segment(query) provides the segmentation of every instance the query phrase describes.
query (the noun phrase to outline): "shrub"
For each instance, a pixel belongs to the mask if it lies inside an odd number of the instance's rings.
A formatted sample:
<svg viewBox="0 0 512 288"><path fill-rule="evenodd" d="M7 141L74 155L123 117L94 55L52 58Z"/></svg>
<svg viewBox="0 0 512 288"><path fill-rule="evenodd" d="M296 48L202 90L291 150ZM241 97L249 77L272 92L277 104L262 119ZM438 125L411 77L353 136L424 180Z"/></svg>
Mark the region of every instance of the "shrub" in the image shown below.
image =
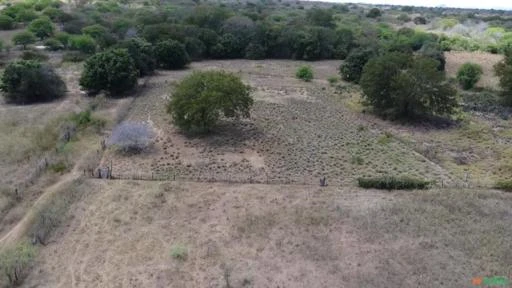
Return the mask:
<svg viewBox="0 0 512 288"><path fill-rule="evenodd" d="M214 127L221 115L230 118L249 117L253 100L250 94L250 87L242 83L241 79L235 75L230 73L219 71L207 71L203 72L195 72L191 75L187 77L178 85L173 93L168 109L172 116L175 124L186 131L209 132L212 127Z"/></svg>
<svg viewBox="0 0 512 288"><path fill-rule="evenodd" d="M44 16L39 18L32 21L28 27L28 30L32 32L36 36L40 38L41 40L46 38L52 35L54 31L54 27L52 22L51 21L48 17Z"/></svg>
<svg viewBox="0 0 512 288"><path fill-rule="evenodd" d="M439 63L437 67L437 70L441 71L445 71L446 59L444 55L444 51L442 49L439 45L439 44L432 42L428 42L424 43L419 51L419 54L425 57L431 58Z"/></svg>
<svg viewBox="0 0 512 288"><path fill-rule="evenodd" d="M40 243L46 246L47 241L51 234L62 222L70 206L85 193L81 185L81 180L75 180L67 185L45 203L35 212L35 220L29 228L29 234L33 241L33 243Z"/></svg>
<svg viewBox="0 0 512 288"><path fill-rule="evenodd" d="M158 65L163 68L168 69L181 69L185 67L191 61L187 52L184 45L177 41L171 40L166 40L158 43L155 48L155 55Z"/></svg>
<svg viewBox="0 0 512 288"><path fill-rule="evenodd" d="M174 245L171 249L171 256L176 259L181 261L185 261L187 259L188 255L188 250L185 246L181 245L177 244L179 245Z"/></svg>
<svg viewBox="0 0 512 288"><path fill-rule="evenodd" d="M201 59L205 56L207 48L203 42L197 38L193 37L187 37L185 40L185 47L188 54L192 60L197 60Z"/></svg>
<svg viewBox="0 0 512 288"><path fill-rule="evenodd" d="M87 59L79 82L82 87L94 93L104 90L108 91L112 95L116 95L127 91L133 88L137 83L137 78L138 72L134 62L128 53L126 49L116 49L96 54Z"/></svg>
<svg viewBox="0 0 512 288"><path fill-rule="evenodd" d="M25 48L26 50L27 45L35 43L37 39L33 33L29 31L23 31L18 33L13 36L12 40L15 45L22 45L24 50Z"/></svg>
<svg viewBox="0 0 512 288"><path fill-rule="evenodd" d="M468 90L473 88L474 86L479 80L483 72L481 66L477 64L471 63L465 63L458 69L457 76L457 80L464 90Z"/></svg>
<svg viewBox="0 0 512 288"><path fill-rule="evenodd" d="M337 76L330 76L328 79L328 81L331 86L337 83L339 79L338 78Z"/></svg>
<svg viewBox="0 0 512 288"><path fill-rule="evenodd" d="M53 51L55 51L60 50L64 48L64 45L58 40L54 38L48 38L44 43L44 44L48 50Z"/></svg>
<svg viewBox="0 0 512 288"><path fill-rule="evenodd" d="M398 53L390 53L370 60L364 68L360 83L364 93L365 104L372 106L377 113L384 116L399 117L414 119L415 116L432 114L437 115L451 114L458 105L456 98L456 91L447 83L444 73L437 70L437 62L428 58L419 57L415 58L408 54Z"/></svg>
<svg viewBox="0 0 512 288"><path fill-rule="evenodd" d="M62 61L65 62L73 62L75 63L84 61L90 56L88 55L78 51L71 51L63 54Z"/></svg>
<svg viewBox="0 0 512 288"><path fill-rule="evenodd" d="M149 147L152 143L154 136L155 136L152 128L149 124L142 122L123 122L114 128L110 137L107 142L107 146L112 146L126 153L139 153L143 151Z"/></svg>
<svg viewBox="0 0 512 288"><path fill-rule="evenodd" d="M142 39L133 38L121 42L117 45L121 48L127 49L128 53L132 58L138 71L140 76L145 76L151 74L154 70L156 66L156 61L154 55L153 48L151 44Z"/></svg>
<svg viewBox="0 0 512 288"><path fill-rule="evenodd" d="M14 23L15 25L14 19L7 15L0 15L0 29L3 30L10 30L14 28Z"/></svg>
<svg viewBox="0 0 512 288"><path fill-rule="evenodd" d="M380 9L376 8L372 8L367 14L366 16L370 18L376 18L381 16L381 12Z"/></svg>
<svg viewBox="0 0 512 288"><path fill-rule="evenodd" d="M500 62L496 64L494 68L496 74L500 79L500 85L506 103L512 106L512 48L505 49L505 59Z"/></svg>
<svg viewBox="0 0 512 288"><path fill-rule="evenodd" d="M13 248L8 248L0 253L0 268L5 276L8 280L10 285L14 286L19 285L28 274L29 271L33 264L34 258L36 255L36 250L34 246L27 242L21 242Z"/></svg>
<svg viewBox="0 0 512 288"><path fill-rule="evenodd" d="M357 49L351 51L344 63L340 67L340 73L343 79L350 82L358 83L361 77L362 72L363 68L370 59L370 58L374 56L374 52L369 49Z"/></svg>
<svg viewBox="0 0 512 288"><path fill-rule="evenodd" d="M47 102L64 96L66 88L65 84L54 70L50 66L44 65L36 61L26 60L21 60L10 63L5 69L1 78L1 84L0 88L5 94L4 96L8 102L11 102L24 104L36 102Z"/></svg>
<svg viewBox="0 0 512 288"><path fill-rule="evenodd" d="M307 82L311 81L313 78L313 72L311 67L309 66L300 66L296 72L296 78L300 79Z"/></svg>
<svg viewBox="0 0 512 288"><path fill-rule="evenodd" d="M62 44L64 48L68 48L70 40L70 34L69 34L65 32L57 32L54 37L57 40Z"/></svg>
<svg viewBox="0 0 512 288"><path fill-rule="evenodd" d="M15 18L17 22L29 22L37 18L38 18L38 14L32 9L23 9L19 11Z"/></svg>
<svg viewBox="0 0 512 288"><path fill-rule="evenodd" d="M407 177L399 177L381 176L383 177L367 178L357 178L358 186L362 188L368 189L375 188L373 189L394 190L401 190L424 189L428 189L431 183L430 181L429 181Z"/></svg>
<svg viewBox="0 0 512 288"><path fill-rule="evenodd" d="M265 59L266 55L266 51L262 44L255 43L251 43L246 47L245 52L245 58L253 60L260 60Z"/></svg>
<svg viewBox="0 0 512 288"><path fill-rule="evenodd" d="M69 39L69 47L71 50L75 50L88 54L93 54L96 50L96 43L94 39L89 36L85 35L78 35L76 36L70 36Z"/></svg>
<svg viewBox="0 0 512 288"><path fill-rule="evenodd" d="M426 25L427 23L427 21L425 17L420 16L413 18L413 22L417 25Z"/></svg>
<svg viewBox="0 0 512 288"><path fill-rule="evenodd" d="M502 180L504 181L499 181L495 184L494 188L497 189L509 192L512 192L512 180Z"/></svg>
<svg viewBox="0 0 512 288"><path fill-rule="evenodd" d="M26 60L44 61L48 60L48 56L40 51L36 50L26 50L28 51L24 51L21 56L21 59Z"/></svg>

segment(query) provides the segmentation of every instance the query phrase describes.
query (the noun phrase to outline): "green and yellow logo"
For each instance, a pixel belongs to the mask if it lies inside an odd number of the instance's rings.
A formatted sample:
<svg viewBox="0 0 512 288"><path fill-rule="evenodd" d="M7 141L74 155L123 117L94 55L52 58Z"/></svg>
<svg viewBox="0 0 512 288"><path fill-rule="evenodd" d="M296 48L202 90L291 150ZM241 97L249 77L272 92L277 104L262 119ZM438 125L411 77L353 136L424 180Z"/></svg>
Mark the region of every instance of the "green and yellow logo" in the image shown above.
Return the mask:
<svg viewBox="0 0 512 288"><path fill-rule="evenodd" d="M509 284L509 280L505 277L499 276L496 276L492 277L474 277L472 280L472 284L475 286L508 286Z"/></svg>

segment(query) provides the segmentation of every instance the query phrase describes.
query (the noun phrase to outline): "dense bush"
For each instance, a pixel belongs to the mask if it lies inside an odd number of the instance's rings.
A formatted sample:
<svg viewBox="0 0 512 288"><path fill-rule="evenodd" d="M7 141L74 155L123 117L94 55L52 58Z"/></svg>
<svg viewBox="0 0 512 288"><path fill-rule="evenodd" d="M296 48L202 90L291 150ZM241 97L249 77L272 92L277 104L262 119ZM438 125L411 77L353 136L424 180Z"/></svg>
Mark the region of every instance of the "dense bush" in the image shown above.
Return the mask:
<svg viewBox="0 0 512 288"><path fill-rule="evenodd" d="M5 69L1 78L1 83L0 90L4 91L4 96L8 102L23 104L38 102L47 102L64 96L66 89L65 83L61 79L51 67L35 61L20 60L10 63Z"/></svg>
<svg viewBox="0 0 512 288"><path fill-rule="evenodd" d="M45 48L51 51L55 51L59 50L64 49L64 45L61 42L54 38L48 38L44 43Z"/></svg>
<svg viewBox="0 0 512 288"><path fill-rule="evenodd" d="M14 19L7 15L0 15L0 29L3 30L10 30L14 28L14 23L15 25Z"/></svg>
<svg viewBox="0 0 512 288"><path fill-rule="evenodd" d="M474 86L479 80L483 72L481 66L477 64L471 63L464 63L458 70L457 75L457 79L459 83L464 90L468 90L473 88Z"/></svg>
<svg viewBox="0 0 512 288"><path fill-rule="evenodd" d="M370 18L376 18L381 16L381 12L380 9L376 8L372 8L367 14L366 16Z"/></svg>
<svg viewBox="0 0 512 288"><path fill-rule="evenodd" d="M422 57L413 57L409 54L397 53L390 53L370 60L364 68L360 83L364 93L365 104L372 106L375 112L386 117L414 119L417 115L450 115L457 106L456 91L447 83L444 73L437 70L437 62L431 59Z"/></svg>
<svg viewBox="0 0 512 288"><path fill-rule="evenodd" d="M346 81L358 83L361 77L363 69L366 64L375 54L372 50L368 49L355 49L350 53L344 63L340 67L340 73L343 79Z"/></svg>
<svg viewBox="0 0 512 288"><path fill-rule="evenodd" d="M427 21L425 17L420 16L413 18L413 22L417 25L423 25L427 24Z"/></svg>
<svg viewBox="0 0 512 288"><path fill-rule="evenodd" d="M298 68L296 72L296 76L297 78L307 82L312 80L313 78L313 72L311 67L309 66L302 66Z"/></svg>
<svg viewBox="0 0 512 288"><path fill-rule="evenodd" d="M139 153L147 149L151 145L155 135L152 128L149 124L142 122L128 122L123 122L114 128L111 135L107 141L107 146L112 146L121 151L125 153Z"/></svg>
<svg viewBox="0 0 512 288"><path fill-rule="evenodd" d="M27 48L27 45L35 43L37 39L33 33L29 31L23 31L16 34L12 37L12 40L15 45L22 45L24 50Z"/></svg>
<svg viewBox="0 0 512 288"><path fill-rule="evenodd" d="M32 32L36 36L40 38L41 40L48 37L52 35L54 31L54 27L53 24L49 18L45 16L46 17L41 17L32 21L28 27L28 30Z"/></svg>
<svg viewBox="0 0 512 288"><path fill-rule="evenodd" d="M506 103L512 106L512 48L508 48L505 52L505 58L500 62L496 64L494 68L496 74L500 79L500 85Z"/></svg>
<svg viewBox="0 0 512 288"><path fill-rule="evenodd" d="M177 41L171 40L160 42L155 46L154 53L158 66L167 69L181 69L185 67L189 62L190 64L190 59L184 45Z"/></svg>
<svg viewBox="0 0 512 288"><path fill-rule="evenodd" d="M156 61L152 45L150 43L138 38L133 38L121 42L117 45L121 48L126 49L134 61L136 67L139 72L139 76L145 76L151 74L155 70L156 66Z"/></svg>
<svg viewBox="0 0 512 288"><path fill-rule="evenodd" d="M48 56L42 52L38 50L25 50L27 51L23 51L20 58L24 60L47 61L45 60L48 60Z"/></svg>
<svg viewBox="0 0 512 288"><path fill-rule="evenodd" d="M509 192L512 192L512 180L502 180L504 181L499 181L495 184L494 188L497 189Z"/></svg>
<svg viewBox="0 0 512 288"><path fill-rule="evenodd" d="M431 58L432 59L438 62L437 69L439 71L443 71L445 70L446 60L444 53L444 52L438 44L434 42L426 42L421 48L419 51L419 54L425 57Z"/></svg>
<svg viewBox="0 0 512 288"><path fill-rule="evenodd" d="M239 77L230 73L218 71L207 71L203 72L195 72L191 75L185 78L175 89L168 107L168 110L171 114L176 125L186 131L208 132L215 126L221 115L228 118L249 117L253 100L250 94L250 87L244 84Z"/></svg>
<svg viewBox="0 0 512 288"><path fill-rule="evenodd" d="M106 90L112 95L117 95L132 89L137 83L137 78L138 72L134 62L130 56L126 49L115 49L106 52L98 53L87 59L80 80L80 85L84 88L93 93L96 93L102 90Z"/></svg>
<svg viewBox="0 0 512 288"><path fill-rule="evenodd" d="M426 189L430 186L431 182L423 180L406 177L399 177L381 176L383 177L367 178L358 178L358 186L362 188L368 189L375 188L373 189L394 190L405 190L422 189Z"/></svg>
<svg viewBox="0 0 512 288"><path fill-rule="evenodd" d="M246 47L245 52L245 58L253 60L260 60L265 59L266 55L266 51L264 46L260 44L256 43L251 43Z"/></svg>
<svg viewBox="0 0 512 288"><path fill-rule="evenodd" d="M96 50L96 44L95 40L91 37L87 35L77 35L75 36L70 36L68 42L69 49L74 50L76 50L86 54L93 54Z"/></svg>

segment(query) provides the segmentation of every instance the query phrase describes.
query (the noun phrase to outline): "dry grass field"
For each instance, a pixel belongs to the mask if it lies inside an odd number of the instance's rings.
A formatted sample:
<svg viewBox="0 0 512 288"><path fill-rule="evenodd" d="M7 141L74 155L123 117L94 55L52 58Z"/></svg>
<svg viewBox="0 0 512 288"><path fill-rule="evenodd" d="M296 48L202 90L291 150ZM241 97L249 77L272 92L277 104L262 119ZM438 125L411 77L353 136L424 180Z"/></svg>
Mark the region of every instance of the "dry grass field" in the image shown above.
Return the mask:
<svg viewBox="0 0 512 288"><path fill-rule="evenodd" d="M54 240L41 250L36 267L22 287L315 287L471 287L471 277L482 275L508 275L512 268L511 215L512 195L489 191L469 190L439 190L408 192L383 192L331 186L323 189L313 186L291 185L251 185L172 182L88 180L85 199L71 208L73 219L55 233Z"/></svg>
<svg viewBox="0 0 512 288"><path fill-rule="evenodd" d="M476 86L479 87L493 89L498 89L499 79L495 76L493 68L495 64L502 60L504 56L497 54L493 54L481 52L473 52L453 51L445 52L446 61L446 72L449 77L456 77L457 72L461 65L465 63L469 62L477 64L481 66L483 71L483 74L480 80Z"/></svg>
<svg viewBox="0 0 512 288"><path fill-rule="evenodd" d="M61 174L46 173L28 190L26 200L14 205L0 193L0 249L23 237L42 203L79 193L52 237L40 249L34 265L22 287L381 287L471 287L471 278L478 276L510 275L512 268L512 194L489 190L495 180L506 178L512 172L511 122L492 114L466 112L459 124L440 129L424 125L406 125L382 120L363 110L359 88L343 82L331 86L326 79L337 74L340 61L307 62L230 60L196 62L183 71L158 71L154 76L146 77L134 97L118 100L104 100L94 115L106 120L107 125L101 136L96 133L82 134L69 148L69 170ZM254 104L250 118L237 123L223 120L210 136L186 136L174 127L165 108L175 84L193 70L220 69L234 72L253 87ZM67 83L69 92L65 99L50 104L23 106L0 104L0 134L0 158L1 185L11 187L22 181L33 160L49 152L41 148L39 137L51 135L44 130L61 116L85 108L93 99L82 96L78 86L79 65L62 64L59 68ZM106 138L115 124L125 119L150 123L157 135L152 149L137 155L121 154L112 147L101 153L98 145L102 137ZM405 175L437 181L432 189L424 191L392 192L356 189L356 177L380 175ZM101 157L101 165L112 165L114 176L166 177L177 181L149 181L80 179L79 189L72 189L76 179L84 178L82 171ZM488 59L481 55L460 57L449 52L447 67L451 76L466 59ZM301 82L294 77L296 68L304 64L312 65L315 76L313 82ZM496 80L486 67L480 86L492 88ZM328 187L319 188L318 179L327 177ZM459 187L464 183L467 189L443 188L439 186Z"/></svg>
<svg viewBox="0 0 512 288"><path fill-rule="evenodd" d="M176 175L181 179L236 181L251 179L258 182L289 183L317 183L319 177L325 176L332 184L352 185L357 177L387 174L408 175L446 182L453 180L443 169L398 141L377 126L372 126L360 115L349 110L335 96L326 79L336 74L340 61L324 61L309 63L313 68L316 80L308 84L294 78L295 70L303 63L294 61L253 61L237 60L232 61L213 61L194 63L191 70L172 72L159 72L157 76L149 78L146 87L135 100L128 115L128 120L147 121L153 125L158 135L154 149L148 153L127 157L113 151L105 155L105 165L112 162L114 174ZM251 118L239 124L224 122L214 135L206 137L186 137L177 131L165 109L173 83L193 70L222 69L237 73L254 88L255 103Z"/></svg>

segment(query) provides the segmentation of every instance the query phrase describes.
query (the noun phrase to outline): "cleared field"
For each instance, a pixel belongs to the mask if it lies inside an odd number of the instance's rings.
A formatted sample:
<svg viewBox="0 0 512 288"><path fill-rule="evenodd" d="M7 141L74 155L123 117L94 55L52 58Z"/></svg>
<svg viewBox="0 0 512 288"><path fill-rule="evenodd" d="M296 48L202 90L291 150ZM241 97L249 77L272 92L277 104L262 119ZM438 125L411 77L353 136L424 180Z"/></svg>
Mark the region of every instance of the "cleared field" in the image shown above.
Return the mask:
<svg viewBox="0 0 512 288"><path fill-rule="evenodd" d="M385 193L352 188L297 186L207 184L178 182L112 181L88 180L88 192L83 200L70 209L73 220L57 230L54 239L42 250L35 270L22 287L225 287L227 283L234 287L470 287L472 277L483 275L508 275L512 268L511 219L512 195L490 191L460 190L441 190Z"/></svg>
<svg viewBox="0 0 512 288"><path fill-rule="evenodd" d="M174 72L159 72L157 76L149 78L145 88L131 106L127 119L151 122L159 134L154 149L148 153L127 157L111 151L104 158L105 165L113 163L114 173L132 175L142 174L171 175L191 180L225 180L239 181L251 179L258 182L291 183L318 183L318 179L323 176L327 177L329 183L352 185L357 177L388 174L413 176L448 182L453 179L443 169L395 139L377 126L373 126L357 113L346 108L334 95L326 80L330 76L336 75L340 61L324 61L309 63L313 68L316 80L308 84L294 78L295 70L305 62L289 61L236 61L211 61L194 63L190 70ZM185 137L173 126L165 108L174 82L193 71L203 69L223 69L237 73L254 88L255 103L251 117L240 124L224 122L213 135L206 137Z"/></svg>

